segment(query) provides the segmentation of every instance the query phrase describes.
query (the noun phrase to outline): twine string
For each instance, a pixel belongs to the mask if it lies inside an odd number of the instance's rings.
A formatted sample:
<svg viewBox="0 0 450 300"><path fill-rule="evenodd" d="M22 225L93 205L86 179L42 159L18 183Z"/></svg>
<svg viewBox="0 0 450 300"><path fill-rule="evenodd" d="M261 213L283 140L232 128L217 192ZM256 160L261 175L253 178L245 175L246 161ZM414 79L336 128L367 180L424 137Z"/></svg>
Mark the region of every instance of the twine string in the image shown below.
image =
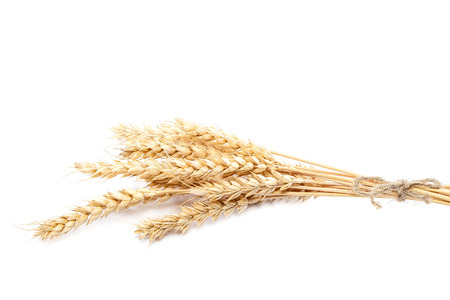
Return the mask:
<svg viewBox="0 0 450 300"><path fill-rule="evenodd" d="M433 178L425 178L427 179L408 181L403 179L395 181L387 181L380 177L359 176L354 179L352 191L355 193L364 196L369 197L373 205L378 209L382 207L380 203L375 200L375 197L389 191L397 194L396 200L401 202L406 200L407 197L412 198L423 201L430 204L430 197L417 192L411 191L411 188L416 187L423 187L437 189L441 187L441 183L437 180ZM361 181L365 180L374 181L378 183L369 192L365 192L361 190Z"/></svg>

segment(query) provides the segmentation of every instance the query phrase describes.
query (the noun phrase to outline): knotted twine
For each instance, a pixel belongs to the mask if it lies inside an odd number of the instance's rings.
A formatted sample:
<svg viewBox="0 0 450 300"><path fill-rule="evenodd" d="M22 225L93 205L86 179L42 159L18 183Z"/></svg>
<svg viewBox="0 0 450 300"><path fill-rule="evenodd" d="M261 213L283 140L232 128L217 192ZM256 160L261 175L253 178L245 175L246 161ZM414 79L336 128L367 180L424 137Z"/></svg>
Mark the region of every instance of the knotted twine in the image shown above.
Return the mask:
<svg viewBox="0 0 450 300"><path fill-rule="evenodd" d="M395 181L387 181L380 177L357 176L354 181L352 190L357 194L364 196L369 197L372 203L377 209L381 208L381 204L375 201L375 197L386 192L393 192L397 194L396 200L401 202L406 200L407 197L412 198L423 201L430 204L430 199L429 195L424 195L420 193L409 190L414 187L423 187L437 189L441 187L441 183L437 180L433 178L429 178L421 180L417 180L409 181L403 179ZM376 185L369 192L365 192L361 190L361 180L370 180L375 181L380 183Z"/></svg>

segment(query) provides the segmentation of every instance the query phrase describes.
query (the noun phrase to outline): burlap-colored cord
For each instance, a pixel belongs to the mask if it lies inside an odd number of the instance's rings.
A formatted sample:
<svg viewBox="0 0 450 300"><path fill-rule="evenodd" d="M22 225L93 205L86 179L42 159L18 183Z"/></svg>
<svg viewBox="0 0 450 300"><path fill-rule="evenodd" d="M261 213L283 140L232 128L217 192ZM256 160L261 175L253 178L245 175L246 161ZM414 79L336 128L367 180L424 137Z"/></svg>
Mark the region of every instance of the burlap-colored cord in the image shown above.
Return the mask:
<svg viewBox="0 0 450 300"><path fill-rule="evenodd" d="M381 208L381 204L375 201L375 197L389 191L393 192L397 194L396 201L405 201L406 198L412 198L426 202L427 203L431 202L429 196L416 192L410 190L411 188L416 187L424 187L437 189L441 187L441 183L437 179L430 178L419 180L408 181L403 179L395 181L387 181L380 177L357 176L353 183L353 190L356 194L364 196L369 197L373 205L377 208ZM374 181L378 184L371 188L369 192L361 191L361 182L362 180Z"/></svg>

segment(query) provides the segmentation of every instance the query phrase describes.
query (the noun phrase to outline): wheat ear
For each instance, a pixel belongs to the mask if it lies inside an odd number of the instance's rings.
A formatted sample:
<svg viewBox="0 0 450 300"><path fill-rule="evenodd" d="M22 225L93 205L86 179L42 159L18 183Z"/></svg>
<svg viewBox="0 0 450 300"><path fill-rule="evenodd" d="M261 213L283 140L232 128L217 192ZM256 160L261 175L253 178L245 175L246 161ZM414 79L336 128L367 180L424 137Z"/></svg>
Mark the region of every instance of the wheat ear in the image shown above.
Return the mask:
<svg viewBox="0 0 450 300"><path fill-rule="evenodd" d="M163 158L167 157L184 158L188 159L205 158L212 155L216 155L219 153L216 149L202 145L198 145L185 141L176 141L176 142L162 138L156 138L149 141L134 140L127 142L125 146L121 150L120 156L124 158L131 159Z"/></svg>
<svg viewBox="0 0 450 300"><path fill-rule="evenodd" d="M209 182L200 182L191 188L191 193L197 196L202 197L210 201L223 200L228 201L243 197L247 198L252 197L258 197L263 198L270 195L276 191L283 192L295 185L299 188L305 185L305 178L299 175L298 176L284 175L274 172L273 175L265 174L252 174L246 177L240 177L222 178ZM276 173L276 177L272 176Z"/></svg>
<svg viewBox="0 0 450 300"><path fill-rule="evenodd" d="M198 227L210 217L214 221L221 215L227 216L236 210L240 213L246 209L249 205L262 201L262 198L241 198L228 201L217 201L209 202L200 200L195 202L192 206L181 206L181 213L164 216L159 218L149 218L141 222L137 227L138 228L135 232L141 239L149 237L150 243L156 239L160 239L169 232L178 231L185 232L190 228L192 224L196 222Z"/></svg>
<svg viewBox="0 0 450 300"><path fill-rule="evenodd" d="M223 152L245 155L252 155L261 159L274 160L272 154L266 149L256 145L249 141L246 141L214 127L205 126L195 123L187 122L179 118L172 122L163 123L156 129L149 127L140 128L132 126L121 125L113 128L116 138L125 143L139 143L143 145L150 143L156 139L161 137L166 140L170 140L174 142L184 141L192 144L203 145L217 149Z"/></svg>
<svg viewBox="0 0 450 300"><path fill-rule="evenodd" d="M111 128L113 132L116 139L125 144L138 140L146 139L147 140L151 140L156 137L161 137L165 134L159 130L153 128L149 126L145 126L142 128L132 125L120 124Z"/></svg>
<svg viewBox="0 0 450 300"><path fill-rule="evenodd" d="M89 201L87 205L75 207L70 213L54 218L49 219L39 223L35 231L35 237L38 237L42 240L52 239L60 236L78 227L83 224L87 225L100 218L105 217L111 213L116 212L134 206L152 201L164 201L170 198L171 193L163 190L139 189L124 189L114 193L109 193L95 200Z"/></svg>
<svg viewBox="0 0 450 300"><path fill-rule="evenodd" d="M252 162L259 162L259 160L224 154L225 155L211 157L207 159L202 159L198 158L194 160L171 158L162 161L151 159L140 161L135 160L121 161L116 161L112 163L101 162L96 164L90 163L76 163L75 166L81 173L89 174L93 177L111 178L121 175L125 177L135 177L149 182L160 183L177 184L182 182L191 183L212 178L263 172L269 167L265 164L258 164L256 165Z"/></svg>

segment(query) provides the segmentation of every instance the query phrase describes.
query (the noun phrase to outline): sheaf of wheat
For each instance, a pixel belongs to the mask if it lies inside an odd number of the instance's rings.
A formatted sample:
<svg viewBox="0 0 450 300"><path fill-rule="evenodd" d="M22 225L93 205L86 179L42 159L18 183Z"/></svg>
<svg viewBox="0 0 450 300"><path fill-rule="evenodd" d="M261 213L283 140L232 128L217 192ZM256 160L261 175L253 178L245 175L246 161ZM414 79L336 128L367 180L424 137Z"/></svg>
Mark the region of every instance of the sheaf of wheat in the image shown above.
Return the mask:
<svg viewBox="0 0 450 300"><path fill-rule="evenodd" d="M69 213L40 222L34 229L35 236L43 240L53 239L72 231L84 224L89 224L112 213L151 202L170 201L172 197L182 195L191 195L196 201L180 208L178 213L156 218L143 219L134 232L141 238L148 238L151 242L156 239L160 239L170 232L185 232L194 224L200 225L210 217L213 221L222 215L226 216L234 211L243 212L248 206L268 200L276 200L291 197L303 200L313 197L368 197L377 208L382 207L374 198L393 198L399 201L411 200L450 205L450 187L442 185L434 179L428 179L408 182L404 180L390 182L378 177L369 177L266 149L216 128L176 119L172 122L165 122L154 128L146 126L142 128L133 126L119 125L113 128L114 136L122 145L120 159L110 162L84 163L76 163L74 168L91 177L112 178L117 176L132 177L145 183L145 187L138 189L123 188L115 192L108 193L81 206L75 206Z"/></svg>

